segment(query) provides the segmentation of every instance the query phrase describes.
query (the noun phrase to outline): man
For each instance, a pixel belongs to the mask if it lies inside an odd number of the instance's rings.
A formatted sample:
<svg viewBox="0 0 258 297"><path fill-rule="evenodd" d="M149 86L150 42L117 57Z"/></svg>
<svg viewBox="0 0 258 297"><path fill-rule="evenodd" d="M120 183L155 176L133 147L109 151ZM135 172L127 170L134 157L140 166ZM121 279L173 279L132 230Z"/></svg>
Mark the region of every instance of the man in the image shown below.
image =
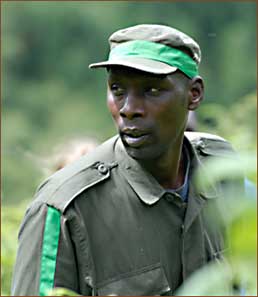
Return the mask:
<svg viewBox="0 0 258 297"><path fill-rule="evenodd" d="M44 295L53 287L65 287L83 295L171 295L189 275L209 261L219 259L224 248L223 231L215 224L209 223L205 209L212 204L216 213L216 202L224 199L215 185L206 191L198 190L193 182L193 173L202 166L203 159L218 154L222 156L232 152L231 145L220 137L199 133L184 133L189 111L195 110L202 102L204 90L203 80L198 73L198 65L201 59L201 53L198 45L192 38L177 30L163 25L140 25L116 31L109 39L111 49L108 61L90 65L91 68L103 67L107 69L107 103L118 131L118 135L108 140L94 151L56 173L39 187L35 199L27 211L19 233L19 247L11 291L15 295Z"/></svg>

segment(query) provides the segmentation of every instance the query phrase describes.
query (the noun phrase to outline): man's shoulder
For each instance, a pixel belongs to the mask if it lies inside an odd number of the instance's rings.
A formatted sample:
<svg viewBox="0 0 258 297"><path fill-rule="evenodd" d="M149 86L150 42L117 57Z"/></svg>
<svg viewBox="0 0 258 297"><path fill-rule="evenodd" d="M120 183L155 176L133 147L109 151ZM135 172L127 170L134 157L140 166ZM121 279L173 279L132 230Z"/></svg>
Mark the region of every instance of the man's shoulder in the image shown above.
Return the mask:
<svg viewBox="0 0 258 297"><path fill-rule="evenodd" d="M185 132L185 136L191 143L198 155L207 156L211 155L219 157L231 157L236 155L236 153L233 147L230 142L225 139L224 138L217 135L203 132Z"/></svg>
<svg viewBox="0 0 258 297"><path fill-rule="evenodd" d="M117 166L115 158L114 149L118 137L116 136L106 141L91 152L83 156L79 159L53 174L38 187L34 202L38 203L42 202L54 207L63 213L68 205L82 192L95 185L105 181L110 178L110 173L113 168Z"/></svg>

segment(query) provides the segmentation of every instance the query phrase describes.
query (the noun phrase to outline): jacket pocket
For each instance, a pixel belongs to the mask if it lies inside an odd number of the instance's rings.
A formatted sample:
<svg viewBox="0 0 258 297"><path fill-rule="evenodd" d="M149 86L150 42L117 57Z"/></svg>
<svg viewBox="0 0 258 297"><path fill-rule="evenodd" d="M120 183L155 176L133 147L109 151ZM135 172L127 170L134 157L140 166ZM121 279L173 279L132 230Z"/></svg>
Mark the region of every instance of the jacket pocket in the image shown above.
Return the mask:
<svg viewBox="0 0 258 297"><path fill-rule="evenodd" d="M154 295L158 296L170 291L170 287L167 280L163 267L159 264L148 266L136 271L121 275L120 277L115 280L109 282L102 286L97 289L98 295L105 296L149 296Z"/></svg>

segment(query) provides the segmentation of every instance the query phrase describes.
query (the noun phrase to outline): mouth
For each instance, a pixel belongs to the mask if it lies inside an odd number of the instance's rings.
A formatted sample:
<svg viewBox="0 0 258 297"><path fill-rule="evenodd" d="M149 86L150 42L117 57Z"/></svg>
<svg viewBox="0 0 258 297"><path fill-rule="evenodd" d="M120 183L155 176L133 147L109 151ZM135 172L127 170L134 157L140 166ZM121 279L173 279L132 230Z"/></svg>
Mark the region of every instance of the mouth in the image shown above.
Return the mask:
<svg viewBox="0 0 258 297"><path fill-rule="evenodd" d="M150 136L150 133L146 131L137 129L124 129L120 134L122 139L127 146L135 148L139 147L145 144L148 140Z"/></svg>

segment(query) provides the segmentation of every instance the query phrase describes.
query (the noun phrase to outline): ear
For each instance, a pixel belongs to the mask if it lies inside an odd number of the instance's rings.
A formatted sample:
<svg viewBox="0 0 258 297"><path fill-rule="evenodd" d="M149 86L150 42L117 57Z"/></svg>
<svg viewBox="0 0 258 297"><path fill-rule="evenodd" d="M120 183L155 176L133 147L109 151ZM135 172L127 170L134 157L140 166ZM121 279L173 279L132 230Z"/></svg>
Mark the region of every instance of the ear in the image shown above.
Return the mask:
<svg viewBox="0 0 258 297"><path fill-rule="evenodd" d="M193 110L197 109L203 99L204 95L204 85L202 77L199 76L195 76L190 82L189 97L188 110Z"/></svg>

